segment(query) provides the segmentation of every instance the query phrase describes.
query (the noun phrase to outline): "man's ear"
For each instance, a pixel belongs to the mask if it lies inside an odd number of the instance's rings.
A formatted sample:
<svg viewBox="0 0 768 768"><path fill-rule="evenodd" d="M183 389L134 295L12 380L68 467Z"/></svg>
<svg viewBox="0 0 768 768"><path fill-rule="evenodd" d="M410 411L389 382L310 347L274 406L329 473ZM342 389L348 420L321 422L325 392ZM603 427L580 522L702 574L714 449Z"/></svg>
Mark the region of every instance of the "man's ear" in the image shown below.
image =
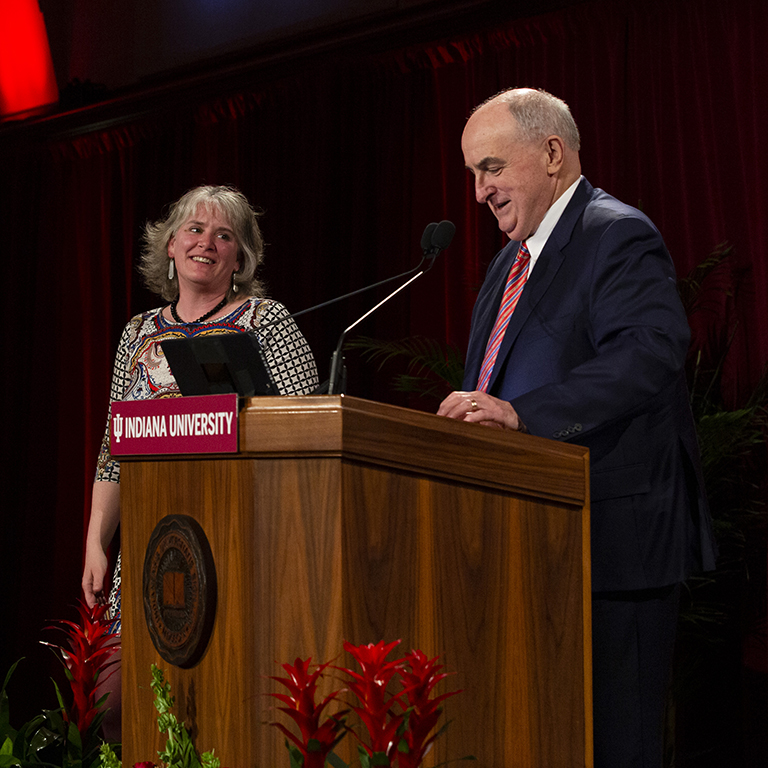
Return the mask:
<svg viewBox="0 0 768 768"><path fill-rule="evenodd" d="M547 155L547 171L550 176L555 174L563 167L565 152L565 147L563 139L555 134L546 139L545 144Z"/></svg>

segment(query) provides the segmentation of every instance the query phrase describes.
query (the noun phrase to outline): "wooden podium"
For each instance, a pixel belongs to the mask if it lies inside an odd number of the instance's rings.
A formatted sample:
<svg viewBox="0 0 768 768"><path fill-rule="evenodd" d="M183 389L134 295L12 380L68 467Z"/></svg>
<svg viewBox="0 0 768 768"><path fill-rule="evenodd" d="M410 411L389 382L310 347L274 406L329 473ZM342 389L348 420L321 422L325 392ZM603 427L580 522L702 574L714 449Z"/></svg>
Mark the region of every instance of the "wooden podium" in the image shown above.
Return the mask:
<svg viewBox="0 0 768 768"><path fill-rule="evenodd" d="M438 690L464 690L446 701L443 721L452 721L428 757L430 765L472 754L482 768L572 768L592 765L590 582L588 460L587 449L343 396L253 398L240 414L239 453L230 456L156 457L122 461L123 633L123 765L154 759L161 744L149 681L152 661L163 669L176 697L175 713L190 729L201 752L213 748L228 768L280 768L289 764L282 734L264 723L285 718L274 710L275 701L265 694L283 689L267 676L282 674L279 664L301 657L353 666L341 653L344 639L356 644L401 639L400 652L415 648L440 657L452 675ZM160 518L172 513L190 515L200 523L210 544L218 581L218 605L209 645L197 665L185 670L163 661L151 642L142 605L142 571L149 538Z"/></svg>

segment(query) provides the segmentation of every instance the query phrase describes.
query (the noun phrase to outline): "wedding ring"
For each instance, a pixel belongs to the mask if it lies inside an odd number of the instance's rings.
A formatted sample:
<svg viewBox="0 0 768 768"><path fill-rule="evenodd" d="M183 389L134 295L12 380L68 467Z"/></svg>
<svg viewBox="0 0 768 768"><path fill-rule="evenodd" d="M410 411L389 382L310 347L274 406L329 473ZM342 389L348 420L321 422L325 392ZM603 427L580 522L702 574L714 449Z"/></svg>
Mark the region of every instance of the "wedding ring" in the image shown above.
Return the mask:
<svg viewBox="0 0 768 768"><path fill-rule="evenodd" d="M478 409L477 403L475 399L472 399L470 402L472 409L472 411L477 411Z"/></svg>

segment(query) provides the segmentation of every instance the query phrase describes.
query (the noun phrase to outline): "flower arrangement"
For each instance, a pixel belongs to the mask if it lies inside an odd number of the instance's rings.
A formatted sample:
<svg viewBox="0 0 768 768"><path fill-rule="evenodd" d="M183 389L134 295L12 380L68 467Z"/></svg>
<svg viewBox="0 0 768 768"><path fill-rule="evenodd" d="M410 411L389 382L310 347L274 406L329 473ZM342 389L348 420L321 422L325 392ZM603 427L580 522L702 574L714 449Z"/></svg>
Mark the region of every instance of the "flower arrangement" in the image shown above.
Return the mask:
<svg viewBox="0 0 768 768"><path fill-rule="evenodd" d="M111 657L120 649L120 636L110 631L115 620L107 617L108 605L99 605L89 608L81 601L77 607L81 625L65 619L46 629L59 629L66 634L68 647L42 641L43 645L50 647L61 659L73 694L73 702L69 708L65 707L56 687L65 720L74 724L82 737L96 724L97 729L104 715L101 709L109 694L96 699L98 686L114 674L117 661Z"/></svg>
<svg viewBox="0 0 768 768"><path fill-rule="evenodd" d="M299 728L301 736L296 736L281 723L271 723L283 732L293 745L287 743L291 757L291 766L302 765L306 768L323 768L332 750L345 734L345 715L348 709L327 717L321 724L320 720L323 710L342 692L338 689L325 697L320 703L316 703L317 683L330 662L316 666L313 672L309 671L311 659L302 660L297 658L293 666L287 663L282 665L289 677L271 677L288 688L289 694L273 693L269 694L286 705L279 710L290 716Z"/></svg>
<svg viewBox="0 0 768 768"><path fill-rule="evenodd" d="M436 658L429 659L421 650L411 650L402 658L386 660L390 653L401 641L385 642L357 646L345 641L344 648L359 665L360 671L339 667L331 667L343 674L346 687L334 691L316 703L317 683L331 663L327 662L310 669L311 659L296 659L295 663L281 665L289 677L271 677L289 689L287 693L272 693L284 706L277 708L293 720L300 729L297 736L280 722L270 723L286 735L292 768L323 768L327 762L337 768L347 768L332 750L348 731L357 738L361 767L418 768L435 740L445 728L433 732L442 713L441 702L461 691L456 691L435 695L435 686L448 676ZM332 701L341 701L340 695L348 691L354 695L356 702L320 721L322 713ZM365 739L346 724L350 710L356 713L367 734ZM392 691L392 684L399 684L399 689ZM459 759L473 760L471 756Z"/></svg>
<svg viewBox="0 0 768 768"><path fill-rule="evenodd" d="M72 703L67 705L57 684L53 682L59 709L46 710L17 729L10 724L7 685L19 662L11 667L0 690L0 766L7 768L12 766L45 765L66 768L94 768L99 763L101 739L98 732L105 713L104 708L108 694L98 698L98 685L113 673L116 660L112 658L120 647L120 637L110 631L112 620L106 617L108 606L88 607L81 602L77 607L80 623L65 620L45 629L55 629L63 631L66 637L61 645L45 642L62 661L72 694Z"/></svg>

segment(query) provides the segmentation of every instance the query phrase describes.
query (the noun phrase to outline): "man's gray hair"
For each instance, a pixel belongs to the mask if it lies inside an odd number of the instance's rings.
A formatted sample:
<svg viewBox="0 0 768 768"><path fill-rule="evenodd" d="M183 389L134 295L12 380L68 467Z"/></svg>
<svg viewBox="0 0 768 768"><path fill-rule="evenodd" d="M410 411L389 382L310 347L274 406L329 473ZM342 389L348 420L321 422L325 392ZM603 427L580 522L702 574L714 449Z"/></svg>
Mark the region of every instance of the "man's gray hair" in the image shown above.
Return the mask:
<svg viewBox="0 0 768 768"><path fill-rule="evenodd" d="M499 100L507 105L510 112L517 122L521 138L526 141L540 141L551 135L560 136L568 148L574 151L580 151L580 133L568 106L564 101L541 89L519 88L512 88L499 93L479 105L475 111L492 101Z"/></svg>

